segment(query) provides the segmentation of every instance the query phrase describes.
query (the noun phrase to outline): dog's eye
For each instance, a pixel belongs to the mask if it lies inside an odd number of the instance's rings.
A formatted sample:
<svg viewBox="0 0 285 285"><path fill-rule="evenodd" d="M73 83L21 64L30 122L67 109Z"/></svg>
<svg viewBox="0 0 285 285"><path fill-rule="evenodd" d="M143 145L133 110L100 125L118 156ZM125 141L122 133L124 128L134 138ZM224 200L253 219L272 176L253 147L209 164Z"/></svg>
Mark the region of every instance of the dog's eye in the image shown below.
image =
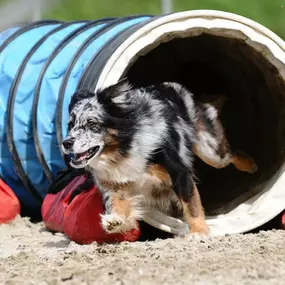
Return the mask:
<svg viewBox="0 0 285 285"><path fill-rule="evenodd" d="M73 122L69 122L68 125L68 131L69 131L74 127L74 123Z"/></svg>
<svg viewBox="0 0 285 285"><path fill-rule="evenodd" d="M91 128L96 126L96 122L92 120L88 120L87 123L90 128L91 126Z"/></svg>

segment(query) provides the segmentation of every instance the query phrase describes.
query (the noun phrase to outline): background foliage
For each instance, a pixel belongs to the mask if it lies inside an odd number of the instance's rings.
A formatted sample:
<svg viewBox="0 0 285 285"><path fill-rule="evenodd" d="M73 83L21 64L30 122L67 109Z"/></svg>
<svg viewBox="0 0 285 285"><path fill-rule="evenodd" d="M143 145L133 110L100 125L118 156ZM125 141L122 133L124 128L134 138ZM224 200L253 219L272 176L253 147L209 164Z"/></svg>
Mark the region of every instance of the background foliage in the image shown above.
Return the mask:
<svg viewBox="0 0 285 285"><path fill-rule="evenodd" d="M45 14L45 18L49 18L67 20L90 19L95 19L113 16L125 16L133 14L161 14L161 0L60 0L53 8L53 9ZM173 0L173 9L175 12L195 9L216 9L231 12L245 16L254 20L266 26L283 38L285 38L285 0Z"/></svg>

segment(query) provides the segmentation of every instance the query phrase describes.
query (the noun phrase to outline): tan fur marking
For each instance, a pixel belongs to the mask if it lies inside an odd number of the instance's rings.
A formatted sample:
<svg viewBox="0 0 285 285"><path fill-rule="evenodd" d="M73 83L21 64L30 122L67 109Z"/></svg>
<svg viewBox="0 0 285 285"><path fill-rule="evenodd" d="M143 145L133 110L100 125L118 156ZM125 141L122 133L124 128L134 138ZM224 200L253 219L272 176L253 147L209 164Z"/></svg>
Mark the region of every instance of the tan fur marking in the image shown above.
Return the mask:
<svg viewBox="0 0 285 285"><path fill-rule="evenodd" d="M128 191L132 186L133 188L134 182L119 183L115 183L107 181L102 181L100 182L105 188L115 191Z"/></svg>
<svg viewBox="0 0 285 285"><path fill-rule="evenodd" d="M193 233L208 234L209 230L205 220L205 216L203 207L202 206L200 196L197 188L193 180L194 185L192 197L190 201L188 202L181 200L182 205L185 218L187 223L188 223L190 230L191 233Z"/></svg>
<svg viewBox="0 0 285 285"><path fill-rule="evenodd" d="M107 161L114 165L118 164L121 160L122 159L123 159L121 154L119 152L119 144L114 135L110 135L111 129L107 129L109 130L109 134L107 134L105 140L105 144L106 144L102 153L101 154L100 159ZM113 130L114 132L116 131L114 130Z"/></svg>
<svg viewBox="0 0 285 285"><path fill-rule="evenodd" d="M238 170L250 173L253 173L257 171L258 169L258 167L254 160L250 157L244 154L240 154L242 153L238 154L235 154L233 157L233 163L234 165Z"/></svg>
<svg viewBox="0 0 285 285"><path fill-rule="evenodd" d="M105 138L105 146L103 151L100 156L100 159L108 162L115 166L116 165L120 163L124 158L120 153L119 150L119 142L116 140L117 130L111 129L107 129L108 133Z"/></svg>
<svg viewBox="0 0 285 285"><path fill-rule="evenodd" d="M161 185L153 186L151 193L153 199L158 200L162 199L170 195L172 183L171 179L167 171L161 165L157 164L153 164L147 167L147 173L159 180L160 184Z"/></svg>
<svg viewBox="0 0 285 285"><path fill-rule="evenodd" d="M163 196L163 191L160 190L162 189L155 187L153 187L151 193L152 197L156 200L157 200L161 199L164 195Z"/></svg>
<svg viewBox="0 0 285 285"><path fill-rule="evenodd" d="M107 133L105 137L105 142L106 146L118 146L119 144L117 140L116 139L117 134L118 134L117 130L111 129L107 129Z"/></svg>
<svg viewBox="0 0 285 285"><path fill-rule="evenodd" d="M110 156L109 155L117 159L120 158L121 158L121 154L119 152L118 146L116 145L106 145L101 155L102 157L102 155L106 156Z"/></svg>
<svg viewBox="0 0 285 285"><path fill-rule="evenodd" d="M159 179L162 183L169 184L171 183L171 180L169 175L167 171L161 166L157 164L153 164L149 166L148 165L147 171L150 175L154 176Z"/></svg>
<svg viewBox="0 0 285 285"><path fill-rule="evenodd" d="M107 131L110 135L117 136L118 135L118 131L114 129L108 128Z"/></svg>
<svg viewBox="0 0 285 285"><path fill-rule="evenodd" d="M168 196L169 196L170 192L171 192L171 188L165 187L153 187L151 193L152 196L155 200L159 200L164 198Z"/></svg>
<svg viewBox="0 0 285 285"><path fill-rule="evenodd" d="M129 217L132 209L130 201L121 196L121 194L117 193L112 195L112 205L113 211L117 213L119 216L124 217Z"/></svg>

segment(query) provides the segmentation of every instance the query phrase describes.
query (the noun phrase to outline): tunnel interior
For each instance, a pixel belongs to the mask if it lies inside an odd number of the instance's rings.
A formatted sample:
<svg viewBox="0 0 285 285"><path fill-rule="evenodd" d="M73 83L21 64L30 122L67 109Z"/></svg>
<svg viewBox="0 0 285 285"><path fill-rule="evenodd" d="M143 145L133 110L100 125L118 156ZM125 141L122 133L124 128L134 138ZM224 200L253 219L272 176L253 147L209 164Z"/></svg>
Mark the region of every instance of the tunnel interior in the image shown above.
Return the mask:
<svg viewBox="0 0 285 285"><path fill-rule="evenodd" d="M124 74L135 86L142 86L167 81L178 82L185 86L198 98L202 95L211 96L220 94L226 96L227 100L222 110L221 119L226 135L233 150L242 150L254 158L259 168L256 173L250 174L238 171L231 165L222 169L216 169L207 165L196 157L194 165L197 185L201 195L203 205L207 215L214 215L226 213L268 186L276 176L284 161L285 133L285 86L277 68L271 63L259 52L245 42L235 38L223 37L206 33L195 36L174 38L157 46L146 53L139 54L135 61L126 69Z"/></svg>

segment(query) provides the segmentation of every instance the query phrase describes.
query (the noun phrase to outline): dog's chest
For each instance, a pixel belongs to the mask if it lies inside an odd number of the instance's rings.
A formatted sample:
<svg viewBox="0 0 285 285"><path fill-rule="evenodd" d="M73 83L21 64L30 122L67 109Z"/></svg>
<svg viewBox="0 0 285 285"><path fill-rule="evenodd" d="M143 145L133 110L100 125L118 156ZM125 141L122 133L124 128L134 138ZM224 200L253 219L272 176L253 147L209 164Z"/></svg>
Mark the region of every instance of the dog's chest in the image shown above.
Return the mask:
<svg viewBox="0 0 285 285"><path fill-rule="evenodd" d="M172 188L172 182L170 177L168 173L164 168L157 164L152 164L147 167L145 172L137 179L133 185L131 190L133 195L141 195L145 204L150 207L158 209L168 214L173 213L173 210L179 209L180 205L177 197Z"/></svg>
<svg viewBox="0 0 285 285"><path fill-rule="evenodd" d="M113 165L101 163L97 172L97 176L101 182L104 181L104 186L108 188L107 190L124 192L128 196L139 196L143 197L143 200L146 205L160 210L166 213L171 213L173 208L179 208L180 204L172 188L172 181L167 171L163 167L158 164L152 164L142 168L139 163L135 164L125 161L124 164L119 164Z"/></svg>
<svg viewBox="0 0 285 285"><path fill-rule="evenodd" d="M158 164L152 164L140 169L129 168L129 169L117 167L106 167L104 173L99 180L104 181L104 186L108 188L108 190L115 191L119 191L124 193L128 196L139 196L143 197L143 203L149 206L160 210L166 213L174 212L171 209L179 207L180 204L172 188L172 181L167 171L163 167Z"/></svg>
<svg viewBox="0 0 285 285"><path fill-rule="evenodd" d="M136 192L144 197L144 201L147 206L158 209L163 212L168 213L172 212L172 208L177 206L178 199L172 188L172 183L170 178L167 173L164 173L157 169L159 167L153 166L151 172L144 173L141 179L137 181L133 191L137 191Z"/></svg>

